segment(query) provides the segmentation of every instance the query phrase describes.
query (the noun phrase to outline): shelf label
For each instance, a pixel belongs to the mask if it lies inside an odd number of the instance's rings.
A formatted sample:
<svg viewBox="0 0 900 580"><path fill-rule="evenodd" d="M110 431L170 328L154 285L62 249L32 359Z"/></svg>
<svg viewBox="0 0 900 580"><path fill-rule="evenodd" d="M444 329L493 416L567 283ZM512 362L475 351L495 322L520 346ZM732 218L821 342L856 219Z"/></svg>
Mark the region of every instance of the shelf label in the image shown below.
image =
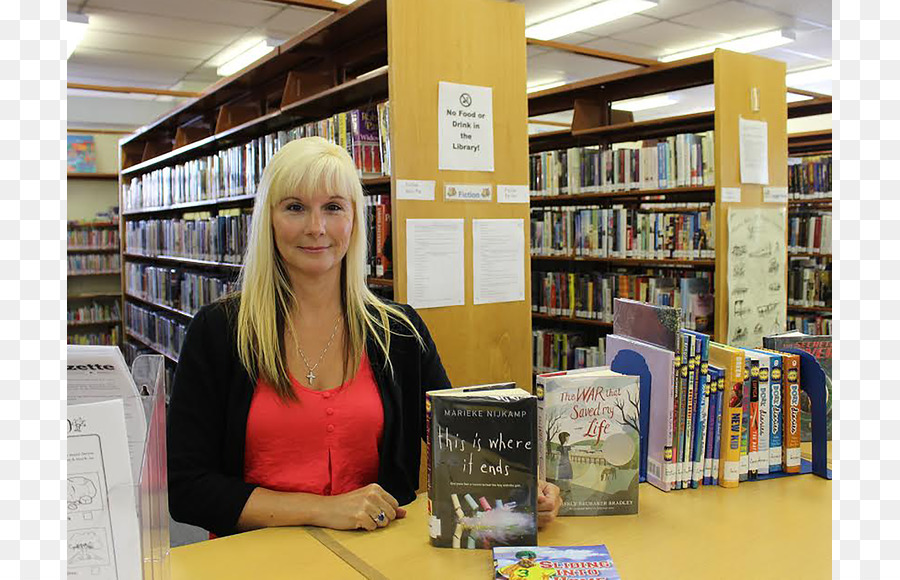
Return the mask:
<svg viewBox="0 0 900 580"><path fill-rule="evenodd" d="M498 203L521 203L525 204L530 203L528 185L497 185L497 199Z"/></svg>
<svg viewBox="0 0 900 580"><path fill-rule="evenodd" d="M413 180L397 179L397 199L411 200L432 201L434 200L435 181L431 180Z"/></svg>
<svg viewBox="0 0 900 580"><path fill-rule="evenodd" d="M788 199L788 192L787 187L763 187L763 201L766 203L787 203Z"/></svg>
<svg viewBox="0 0 900 580"><path fill-rule="evenodd" d="M726 203L741 203L741 187L721 187L721 202Z"/></svg>
<svg viewBox="0 0 900 580"><path fill-rule="evenodd" d="M469 201L488 202L492 201L492 188L490 184L445 184L444 197L444 201Z"/></svg>
<svg viewBox="0 0 900 580"><path fill-rule="evenodd" d="M487 87L459 84L440 81L439 86L438 118L439 122L439 170L494 171L492 96L492 87Z"/></svg>

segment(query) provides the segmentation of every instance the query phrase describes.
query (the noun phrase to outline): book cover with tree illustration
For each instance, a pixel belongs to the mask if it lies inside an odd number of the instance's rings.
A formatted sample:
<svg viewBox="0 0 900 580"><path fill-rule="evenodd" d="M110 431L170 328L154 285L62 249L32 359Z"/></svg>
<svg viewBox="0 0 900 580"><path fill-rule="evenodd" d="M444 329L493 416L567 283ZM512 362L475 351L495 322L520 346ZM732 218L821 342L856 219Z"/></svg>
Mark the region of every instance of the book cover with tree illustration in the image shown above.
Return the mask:
<svg viewBox="0 0 900 580"><path fill-rule="evenodd" d="M559 515L605 515L637 513L640 454L639 418L640 404L639 378L615 373L606 366L561 373L539 375L537 391L540 421L539 435L542 459L541 473L560 488L563 502Z"/></svg>

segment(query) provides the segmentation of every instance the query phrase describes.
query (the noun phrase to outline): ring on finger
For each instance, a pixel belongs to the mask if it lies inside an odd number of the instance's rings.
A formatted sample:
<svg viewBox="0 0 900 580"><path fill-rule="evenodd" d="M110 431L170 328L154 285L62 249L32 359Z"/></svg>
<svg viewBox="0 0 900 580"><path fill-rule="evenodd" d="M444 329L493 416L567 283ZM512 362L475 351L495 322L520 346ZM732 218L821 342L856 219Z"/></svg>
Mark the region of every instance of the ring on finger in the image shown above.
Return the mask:
<svg viewBox="0 0 900 580"><path fill-rule="evenodd" d="M385 522L386 520L386 515L384 511L380 511L378 515L372 518L378 523L381 524Z"/></svg>

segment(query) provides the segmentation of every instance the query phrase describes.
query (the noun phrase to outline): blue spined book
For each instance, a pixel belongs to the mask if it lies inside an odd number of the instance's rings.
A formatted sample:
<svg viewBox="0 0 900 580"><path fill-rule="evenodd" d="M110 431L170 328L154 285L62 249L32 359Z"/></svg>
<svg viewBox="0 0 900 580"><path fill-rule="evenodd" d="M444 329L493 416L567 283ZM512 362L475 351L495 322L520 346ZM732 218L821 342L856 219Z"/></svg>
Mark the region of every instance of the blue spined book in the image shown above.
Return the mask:
<svg viewBox="0 0 900 580"><path fill-rule="evenodd" d="M594 545L590 546L517 546L493 547L494 569L494 580L513 580L523 578L532 578L560 580L571 580L588 578L610 580L617 580L621 578L614 565L606 545Z"/></svg>

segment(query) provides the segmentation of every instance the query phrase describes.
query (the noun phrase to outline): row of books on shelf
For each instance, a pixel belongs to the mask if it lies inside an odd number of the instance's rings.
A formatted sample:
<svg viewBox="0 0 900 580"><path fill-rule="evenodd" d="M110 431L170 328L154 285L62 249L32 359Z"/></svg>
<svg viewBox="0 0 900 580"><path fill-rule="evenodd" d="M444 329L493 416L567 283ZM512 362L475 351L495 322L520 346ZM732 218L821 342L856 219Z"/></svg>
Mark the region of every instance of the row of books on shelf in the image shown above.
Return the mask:
<svg viewBox="0 0 900 580"><path fill-rule="evenodd" d="M542 256L576 256L606 258L663 259L710 259L715 257L715 204L708 204L703 210L668 213L618 205L606 208L598 206L575 206L540 208L531 208L531 253Z"/></svg>
<svg viewBox="0 0 900 580"><path fill-rule="evenodd" d="M392 276L392 247L391 202L389 194L366 196L364 209L365 215L365 225L367 236L367 251L366 272L367 276L374 276L388 278Z"/></svg>
<svg viewBox="0 0 900 580"><path fill-rule="evenodd" d="M826 316L821 314L793 314L789 313L787 317L787 327L788 331L795 330L810 335L831 335L833 328L833 321L830 315Z"/></svg>
<svg viewBox="0 0 900 580"><path fill-rule="evenodd" d="M81 331L67 334L67 344L82 345L117 345L120 341L120 332L118 326L112 326L106 331L85 332Z"/></svg>
<svg viewBox="0 0 900 580"><path fill-rule="evenodd" d="M120 268L120 260L118 254L79 254L67 256L68 264L68 274L74 274L93 273L118 272Z"/></svg>
<svg viewBox="0 0 900 580"><path fill-rule="evenodd" d="M532 334L533 371L540 373L599 366L605 362L605 342L602 337L597 340L597 344L589 344L584 333L566 332L550 329L533 329Z"/></svg>
<svg viewBox="0 0 900 580"><path fill-rule="evenodd" d="M255 194L264 169L273 156L287 143L302 137L319 136L344 147L352 157L361 176L390 175L389 110L388 102L338 113L330 117L268 134L206 156L147 172L122 184L122 197L125 210L135 210L171 206L177 204L220 199Z"/></svg>
<svg viewBox="0 0 900 580"><path fill-rule="evenodd" d="M832 254L832 215L830 211L817 214L790 215L788 219L788 252Z"/></svg>
<svg viewBox="0 0 900 580"><path fill-rule="evenodd" d="M788 157L788 183L789 197L796 200L817 199L831 197L832 193L832 175L831 171L832 161L832 156L830 155L810 156L800 158Z"/></svg>
<svg viewBox="0 0 900 580"><path fill-rule="evenodd" d="M76 307L69 307L67 311L67 323L81 323L98 322L117 321L121 319L119 304L117 300L108 302L93 301L89 304Z"/></svg>
<svg viewBox="0 0 900 580"><path fill-rule="evenodd" d="M99 228L97 229L81 229L69 230L67 233L67 246L70 248L84 248L89 247L101 249L108 248L117 248L119 244L119 235L117 229L109 228Z"/></svg>
<svg viewBox="0 0 900 580"><path fill-rule="evenodd" d="M236 276L212 276L197 272L188 271L178 268L159 267L129 262L125 264L126 286L128 294L193 315L203 306L237 290Z"/></svg>
<svg viewBox="0 0 900 580"><path fill-rule="evenodd" d="M126 330L136 335L139 339L158 351L174 359L178 358L187 329L186 325L158 312L130 303L125 303L125 324Z"/></svg>
<svg viewBox="0 0 900 580"><path fill-rule="evenodd" d="M236 264L240 264L246 247L251 221L251 213L236 208L222 211L218 215L211 217L202 212L196 217L187 216L183 219L153 219L125 222L127 252L153 256L163 255Z"/></svg>
<svg viewBox="0 0 900 580"><path fill-rule="evenodd" d="M618 272L590 272L532 271L532 311L555 316L569 317L614 322L614 306L618 298L626 298L663 306L677 307L682 317L680 323L687 328L704 332L712 332L714 307L713 294L713 273L708 271L689 271L676 275L669 271L658 271L649 268L646 274Z"/></svg>
<svg viewBox="0 0 900 580"><path fill-rule="evenodd" d="M714 132L710 130L702 133L683 133L665 138L582 147L530 154L530 189L533 196L569 195L698 186L715 186L714 149Z"/></svg>
<svg viewBox="0 0 900 580"><path fill-rule="evenodd" d="M830 307L832 300L832 273L830 264L820 263L813 259L794 260L788 270L788 281L787 294L788 304L792 306L811 307Z"/></svg>

